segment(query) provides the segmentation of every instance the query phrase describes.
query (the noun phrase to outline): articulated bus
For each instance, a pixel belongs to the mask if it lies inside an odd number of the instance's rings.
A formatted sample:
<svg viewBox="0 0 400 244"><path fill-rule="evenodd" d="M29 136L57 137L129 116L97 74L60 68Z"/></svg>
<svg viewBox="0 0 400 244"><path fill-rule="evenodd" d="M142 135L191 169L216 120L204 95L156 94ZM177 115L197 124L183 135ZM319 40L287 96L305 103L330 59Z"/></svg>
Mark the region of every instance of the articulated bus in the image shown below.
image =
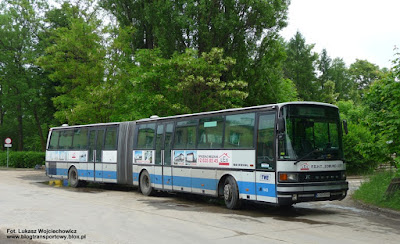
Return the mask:
<svg viewBox="0 0 400 244"><path fill-rule="evenodd" d="M300 202L330 200L342 200L347 194L348 188L343 157L342 132L342 125L337 107L329 104L310 102L291 102L285 103L174 116L161 118L157 116L130 122L95 124L76 126L64 126L52 128L49 134L46 155L46 172L48 176L68 180L70 186L76 187L87 182L102 182L133 185L138 187L143 194L150 195L156 191L181 192L205 195L223 198L227 207L231 209L238 209L244 200L258 201L283 206L289 206Z"/></svg>

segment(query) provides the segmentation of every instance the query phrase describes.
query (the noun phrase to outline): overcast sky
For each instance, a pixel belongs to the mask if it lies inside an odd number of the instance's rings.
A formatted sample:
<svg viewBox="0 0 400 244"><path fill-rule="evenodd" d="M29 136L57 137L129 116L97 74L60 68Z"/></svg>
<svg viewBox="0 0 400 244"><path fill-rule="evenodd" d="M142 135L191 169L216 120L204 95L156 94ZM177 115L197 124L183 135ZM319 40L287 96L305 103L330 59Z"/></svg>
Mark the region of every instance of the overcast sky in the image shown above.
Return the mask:
<svg viewBox="0 0 400 244"><path fill-rule="evenodd" d="M281 33L284 38L288 40L294 36L296 31L300 31L306 40L307 44L316 44L314 51L319 53L325 47L328 54L332 59L337 57L343 58L348 66L357 59L365 59L372 63L377 64L381 68L385 67L389 68L392 66L390 60L394 60L394 46L400 48L400 0L291 0L291 5L289 6L288 25Z"/></svg>

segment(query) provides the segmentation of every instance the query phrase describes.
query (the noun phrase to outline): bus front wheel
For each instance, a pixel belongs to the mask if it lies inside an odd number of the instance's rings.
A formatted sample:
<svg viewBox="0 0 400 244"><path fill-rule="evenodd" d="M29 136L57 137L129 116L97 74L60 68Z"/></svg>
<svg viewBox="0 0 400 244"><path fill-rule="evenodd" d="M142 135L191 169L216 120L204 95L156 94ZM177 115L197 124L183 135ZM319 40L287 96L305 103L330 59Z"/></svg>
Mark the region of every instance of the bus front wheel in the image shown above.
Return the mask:
<svg viewBox="0 0 400 244"><path fill-rule="evenodd" d="M151 182L149 174L145 169L141 174L140 177L140 189L142 193L143 194L147 196L151 195L153 190L152 185L151 187Z"/></svg>
<svg viewBox="0 0 400 244"><path fill-rule="evenodd" d="M226 207L230 209L239 209L241 206L241 201L239 198L239 192L237 184L235 180L232 176L228 176L225 180L224 187L224 199Z"/></svg>

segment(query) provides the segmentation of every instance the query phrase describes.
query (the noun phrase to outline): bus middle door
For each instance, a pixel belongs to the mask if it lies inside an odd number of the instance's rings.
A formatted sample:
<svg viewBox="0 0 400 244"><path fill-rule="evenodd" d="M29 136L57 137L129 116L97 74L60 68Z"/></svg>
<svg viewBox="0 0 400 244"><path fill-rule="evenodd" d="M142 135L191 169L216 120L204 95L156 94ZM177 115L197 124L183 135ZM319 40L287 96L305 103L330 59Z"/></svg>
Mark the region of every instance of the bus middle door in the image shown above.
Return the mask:
<svg viewBox="0 0 400 244"><path fill-rule="evenodd" d="M154 184L160 184L161 189L172 190L172 181L171 158L172 143L173 127L173 123L161 123L157 125L156 149L155 164L156 165L155 170L155 179Z"/></svg>
<svg viewBox="0 0 400 244"><path fill-rule="evenodd" d="M97 182L103 182L103 170L102 157L102 153L104 142L104 129L102 128L94 128L89 130L89 143L88 174L91 175L87 177L93 177L93 180Z"/></svg>

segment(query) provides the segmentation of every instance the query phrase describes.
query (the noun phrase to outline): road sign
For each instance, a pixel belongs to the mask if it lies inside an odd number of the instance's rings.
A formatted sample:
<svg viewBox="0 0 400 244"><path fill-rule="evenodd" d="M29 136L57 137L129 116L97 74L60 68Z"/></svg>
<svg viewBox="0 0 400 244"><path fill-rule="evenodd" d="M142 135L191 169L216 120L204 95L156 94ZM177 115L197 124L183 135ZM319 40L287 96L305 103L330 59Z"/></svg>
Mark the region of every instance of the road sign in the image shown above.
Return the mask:
<svg viewBox="0 0 400 244"><path fill-rule="evenodd" d="M9 165L9 152L8 154L9 148L13 147L12 146L12 139L8 137L8 138L5 139L5 142L4 147L8 148L7 149L7 169Z"/></svg>

